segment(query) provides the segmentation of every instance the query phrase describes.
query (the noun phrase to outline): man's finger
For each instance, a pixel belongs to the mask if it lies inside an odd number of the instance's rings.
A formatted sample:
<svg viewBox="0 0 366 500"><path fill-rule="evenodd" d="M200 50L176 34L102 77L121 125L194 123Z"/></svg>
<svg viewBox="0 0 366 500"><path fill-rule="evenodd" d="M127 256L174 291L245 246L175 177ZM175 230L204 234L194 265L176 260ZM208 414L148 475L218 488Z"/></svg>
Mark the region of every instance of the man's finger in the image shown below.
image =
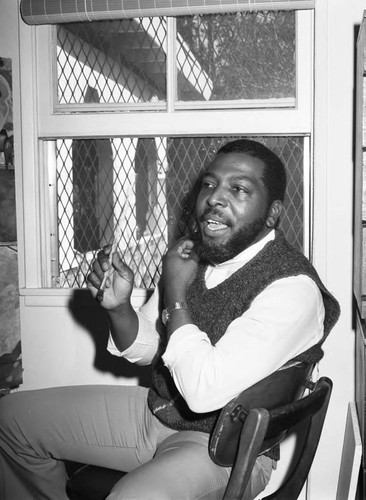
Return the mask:
<svg viewBox="0 0 366 500"><path fill-rule="evenodd" d="M134 278L134 275L132 271L125 263L121 258L118 252L117 251L114 255L112 260L113 266L120 276L124 279L129 282L133 282Z"/></svg>
<svg viewBox="0 0 366 500"><path fill-rule="evenodd" d="M194 244L191 240L187 239L182 239L177 243L176 252L183 258L188 258L190 255L191 251L193 248Z"/></svg>
<svg viewBox="0 0 366 500"><path fill-rule="evenodd" d="M97 257L97 261L99 264L103 272L107 271L110 265L109 261L110 255L111 250L112 252L112 245L108 244L103 247L103 249L98 252Z"/></svg>
<svg viewBox="0 0 366 500"><path fill-rule="evenodd" d="M86 283L89 288L92 287L96 288L97 289L99 288L101 281L101 280L98 275L94 272L91 272L87 277L87 281Z"/></svg>

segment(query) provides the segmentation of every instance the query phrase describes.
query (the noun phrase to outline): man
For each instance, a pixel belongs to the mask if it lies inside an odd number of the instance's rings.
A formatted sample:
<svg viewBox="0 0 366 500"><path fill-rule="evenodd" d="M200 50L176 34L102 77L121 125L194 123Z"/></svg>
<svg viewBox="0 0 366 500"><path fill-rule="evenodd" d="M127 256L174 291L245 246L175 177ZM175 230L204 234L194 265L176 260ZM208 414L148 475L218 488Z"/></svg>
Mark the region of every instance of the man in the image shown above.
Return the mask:
<svg viewBox="0 0 366 500"><path fill-rule="evenodd" d="M36 498L64 499L65 470L60 460L65 459L117 468L130 472L115 485L108 499L172 500L221 499L231 470L214 465L208 454L208 439L220 409L240 392L282 367L302 360L315 362L322 357L321 345L338 319L339 305L325 288L308 260L288 244L280 231L275 230L282 210L286 180L283 164L270 150L255 141L239 140L228 144L220 150L204 175L196 205L198 233L193 239L183 238L168 252L163 261L162 280L151 299L137 312L132 308L130 299L133 287L133 274L117 253L112 258L113 273L107 280L101 304L108 312L111 334L109 351L142 365L153 363L151 388L131 387L73 387L18 393L0 401L0 448L2 452L3 496L5 500ZM254 498L267 484L272 470L272 460L268 455L258 458L245 496L246 500ZM96 297L105 272L110 269L109 258L111 247L106 247L99 255L88 278L91 292Z"/></svg>

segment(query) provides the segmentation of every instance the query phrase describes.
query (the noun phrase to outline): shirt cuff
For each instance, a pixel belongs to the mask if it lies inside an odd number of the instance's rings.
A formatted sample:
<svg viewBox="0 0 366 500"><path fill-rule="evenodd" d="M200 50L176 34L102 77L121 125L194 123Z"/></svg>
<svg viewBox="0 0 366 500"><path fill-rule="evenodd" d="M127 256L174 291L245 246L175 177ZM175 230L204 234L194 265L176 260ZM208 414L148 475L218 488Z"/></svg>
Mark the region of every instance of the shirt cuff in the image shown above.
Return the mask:
<svg viewBox="0 0 366 500"><path fill-rule="evenodd" d="M121 352L115 345L112 335L109 335L107 349L113 356L123 357L132 363L136 363L142 365L149 365L156 354L159 342L159 336L151 322L144 314L137 312L139 323L139 329L135 341L125 350Z"/></svg>

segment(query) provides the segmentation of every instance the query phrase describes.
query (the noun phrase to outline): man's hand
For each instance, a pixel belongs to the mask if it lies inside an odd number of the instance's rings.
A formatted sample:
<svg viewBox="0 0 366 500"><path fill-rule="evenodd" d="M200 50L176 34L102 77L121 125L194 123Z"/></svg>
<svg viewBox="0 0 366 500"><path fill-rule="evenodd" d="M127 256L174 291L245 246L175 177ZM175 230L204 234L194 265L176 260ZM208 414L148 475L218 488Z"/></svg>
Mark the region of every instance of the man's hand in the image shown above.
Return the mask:
<svg viewBox="0 0 366 500"><path fill-rule="evenodd" d="M132 271L122 260L117 251L112 258L112 263L110 263L110 254L112 250L112 245L106 245L98 254L96 259L92 264L92 270L87 278L87 285L94 297L96 297L104 276L107 273L103 298L101 304L105 309L112 310L116 310L120 307L130 303L130 299L132 292L134 280L134 275Z"/></svg>
<svg viewBox="0 0 366 500"><path fill-rule="evenodd" d="M163 265L162 276L164 287L165 303L166 307L170 303L177 301L185 301L186 291L188 286L191 282L196 274L198 262L198 255L193 251L194 244L192 240L182 238L168 251L163 260Z"/></svg>

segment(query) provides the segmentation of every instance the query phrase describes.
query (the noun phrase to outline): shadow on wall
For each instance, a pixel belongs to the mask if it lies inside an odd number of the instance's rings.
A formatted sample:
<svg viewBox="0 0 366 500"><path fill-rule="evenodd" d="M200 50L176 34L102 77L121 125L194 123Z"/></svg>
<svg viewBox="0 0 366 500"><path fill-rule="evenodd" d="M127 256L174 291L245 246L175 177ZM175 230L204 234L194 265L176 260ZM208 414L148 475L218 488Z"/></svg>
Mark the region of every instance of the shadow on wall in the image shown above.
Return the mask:
<svg viewBox="0 0 366 500"><path fill-rule="evenodd" d="M72 297L69 303L69 307L73 317L81 326L85 328L92 338L95 345L95 353L94 368L102 372L107 372L112 374L116 377L131 378L138 378L140 385L147 387L150 385L150 367L143 367L135 365L122 358L111 355L106 349L109 333L109 326L106 312L96 301L87 290L75 289Z"/></svg>

